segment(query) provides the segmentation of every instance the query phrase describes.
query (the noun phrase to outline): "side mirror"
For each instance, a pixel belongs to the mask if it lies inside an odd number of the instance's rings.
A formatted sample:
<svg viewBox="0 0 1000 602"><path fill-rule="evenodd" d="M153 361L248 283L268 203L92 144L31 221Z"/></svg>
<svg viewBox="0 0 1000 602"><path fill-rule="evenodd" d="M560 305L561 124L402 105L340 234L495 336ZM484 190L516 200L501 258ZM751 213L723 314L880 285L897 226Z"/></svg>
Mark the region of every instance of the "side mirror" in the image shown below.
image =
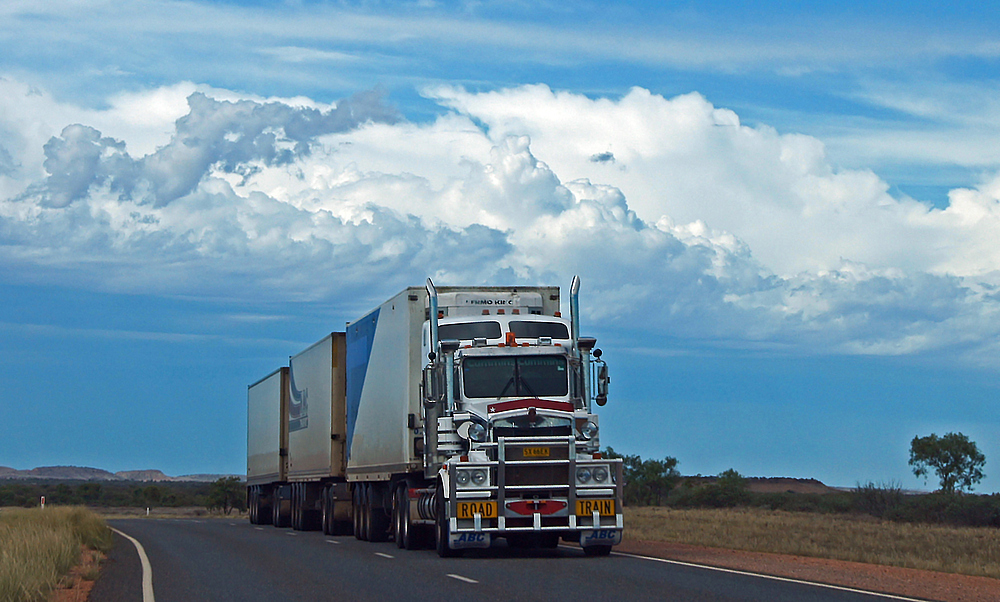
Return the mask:
<svg viewBox="0 0 1000 602"><path fill-rule="evenodd" d="M603 406L607 403L608 389L608 385L610 381L607 364L602 362L598 367L597 376L597 393L595 400L598 406Z"/></svg>

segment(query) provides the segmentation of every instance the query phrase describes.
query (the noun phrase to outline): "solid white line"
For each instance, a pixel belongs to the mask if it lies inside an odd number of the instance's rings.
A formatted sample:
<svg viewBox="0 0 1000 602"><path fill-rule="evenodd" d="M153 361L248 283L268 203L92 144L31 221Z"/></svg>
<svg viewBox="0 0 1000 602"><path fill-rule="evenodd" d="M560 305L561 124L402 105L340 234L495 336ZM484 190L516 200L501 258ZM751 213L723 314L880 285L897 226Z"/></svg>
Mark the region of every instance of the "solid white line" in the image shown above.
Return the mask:
<svg viewBox="0 0 1000 602"><path fill-rule="evenodd" d="M446 576L457 580L472 584L480 583L478 581L470 578L455 574L447 574Z"/></svg>
<svg viewBox="0 0 1000 602"><path fill-rule="evenodd" d="M699 564L681 561L651 557L621 552L612 552L613 555L621 556L689 567L705 569L720 572L754 577L783 582L806 585L833 590L870 595L906 602L927 602L927 600L847 587L777 576ZM570 546L565 546L571 550Z"/></svg>
<svg viewBox="0 0 1000 602"><path fill-rule="evenodd" d="M388 554L377 552L376 551L375 555L385 558L390 559L394 559L394 556Z"/></svg>
<svg viewBox="0 0 1000 602"><path fill-rule="evenodd" d="M327 539L326 541L327 543L336 544L340 544L340 542L336 540Z"/></svg>
<svg viewBox="0 0 1000 602"><path fill-rule="evenodd" d="M151 565L142 545L139 541L117 529L111 527L111 530L132 542L136 549L139 555L142 568L142 584L143 602L155 602L152 581L152 572Z"/></svg>

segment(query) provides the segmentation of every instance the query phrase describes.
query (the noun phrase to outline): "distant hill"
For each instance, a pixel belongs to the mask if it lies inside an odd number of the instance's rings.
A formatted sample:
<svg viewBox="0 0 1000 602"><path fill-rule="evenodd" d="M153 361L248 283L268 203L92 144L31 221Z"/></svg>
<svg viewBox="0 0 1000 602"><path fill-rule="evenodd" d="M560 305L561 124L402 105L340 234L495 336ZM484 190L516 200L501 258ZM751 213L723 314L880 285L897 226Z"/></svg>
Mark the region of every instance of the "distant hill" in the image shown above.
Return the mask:
<svg viewBox="0 0 1000 602"><path fill-rule="evenodd" d="M24 470L18 470L7 467L0 467L0 479L40 479L86 481L188 482L213 482L222 477L243 475L209 474L198 474L175 476L169 476L159 470L153 469L111 472L96 468L69 466L50 466Z"/></svg>

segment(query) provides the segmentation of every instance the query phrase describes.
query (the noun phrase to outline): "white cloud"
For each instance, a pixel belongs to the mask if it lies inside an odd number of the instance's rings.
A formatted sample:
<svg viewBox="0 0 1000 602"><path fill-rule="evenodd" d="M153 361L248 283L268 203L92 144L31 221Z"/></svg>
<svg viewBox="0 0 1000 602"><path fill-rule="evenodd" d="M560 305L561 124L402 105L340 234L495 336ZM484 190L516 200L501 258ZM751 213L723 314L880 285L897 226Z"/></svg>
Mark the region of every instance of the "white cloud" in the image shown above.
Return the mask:
<svg viewBox="0 0 1000 602"><path fill-rule="evenodd" d="M148 143L151 130L178 113L176 95L185 85L142 93L156 108L146 118L134 98L119 97L103 111L83 112L7 81L20 95L7 99L0 128L13 132L21 150L35 158L35 168L7 170L8 189L0 203L0 263L20 280L50 280L110 290L233 295L252 298L355 300L396 290L431 276L441 283L564 282L579 272L594 299L590 316L624 331L642 324L646 336L671 335L728 345L767 346L813 352L904 354L944 349L994 358L1000 306L997 240L1000 180L975 190L953 190L951 207L942 211L887 195L885 184L868 171L837 171L828 164L819 140L741 125L737 116L692 94L668 100L639 89L618 100L594 99L533 86L477 95L453 88L435 89L432 96L455 110L425 125L401 122L376 94L361 94L330 107L302 99L248 99L232 93L192 90L168 137L147 154L132 153L130 136ZM106 122L131 119L120 139L89 124ZM16 116L44 113L83 121L20 120ZM607 152L614 160L592 161Z"/></svg>

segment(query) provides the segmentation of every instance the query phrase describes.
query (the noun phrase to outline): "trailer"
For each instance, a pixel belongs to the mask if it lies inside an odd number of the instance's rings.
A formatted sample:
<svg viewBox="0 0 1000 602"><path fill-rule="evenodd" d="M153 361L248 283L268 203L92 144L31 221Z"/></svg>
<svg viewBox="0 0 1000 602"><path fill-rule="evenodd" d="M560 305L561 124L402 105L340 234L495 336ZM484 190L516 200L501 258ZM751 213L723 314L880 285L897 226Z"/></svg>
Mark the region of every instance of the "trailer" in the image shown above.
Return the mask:
<svg viewBox="0 0 1000 602"><path fill-rule="evenodd" d="M512 546L555 547L561 540L579 543L589 555L605 555L622 539L622 462L601 457L598 420L593 405L606 403L609 375L594 338L579 336L579 279L575 277L571 288L569 321L561 316L559 287L435 287L430 278L424 286L408 288L291 359L287 375L282 420L288 431L287 471L272 482L260 471L251 476L251 458L261 443L248 441L248 486L252 518L270 514L273 524L283 524L286 506L293 529L319 529L332 534L352 531L358 539L374 541L393 539L400 548L434 547L441 556L459 555L463 549L489 547L497 537ZM261 405L254 397L269 397L269 411L281 405L272 376L251 385L247 403L252 414Z"/></svg>

